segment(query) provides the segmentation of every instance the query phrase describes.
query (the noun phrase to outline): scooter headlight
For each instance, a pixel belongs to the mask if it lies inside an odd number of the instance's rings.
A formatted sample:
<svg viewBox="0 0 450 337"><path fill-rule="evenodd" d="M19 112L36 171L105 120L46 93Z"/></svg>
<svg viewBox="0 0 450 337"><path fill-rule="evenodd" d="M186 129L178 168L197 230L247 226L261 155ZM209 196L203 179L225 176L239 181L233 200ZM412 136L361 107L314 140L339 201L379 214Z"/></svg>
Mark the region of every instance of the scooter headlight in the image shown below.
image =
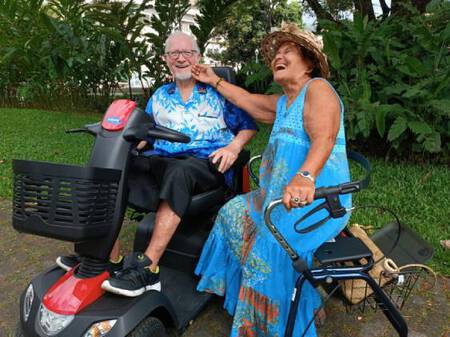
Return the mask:
<svg viewBox="0 0 450 337"><path fill-rule="evenodd" d="M63 315L55 313L49 310L43 305L41 303L40 312L40 326L45 334L49 336L52 336L57 334L65 328L71 323L74 318L74 315Z"/></svg>
<svg viewBox="0 0 450 337"><path fill-rule="evenodd" d="M95 323L90 327L84 335L83 337L101 337L106 335L113 327L116 324L117 320L115 319L113 320L108 320Z"/></svg>
<svg viewBox="0 0 450 337"><path fill-rule="evenodd" d="M23 305L23 315L24 321L27 321L31 311L32 305L34 298L34 290L32 284L30 284L27 289L25 295Z"/></svg>

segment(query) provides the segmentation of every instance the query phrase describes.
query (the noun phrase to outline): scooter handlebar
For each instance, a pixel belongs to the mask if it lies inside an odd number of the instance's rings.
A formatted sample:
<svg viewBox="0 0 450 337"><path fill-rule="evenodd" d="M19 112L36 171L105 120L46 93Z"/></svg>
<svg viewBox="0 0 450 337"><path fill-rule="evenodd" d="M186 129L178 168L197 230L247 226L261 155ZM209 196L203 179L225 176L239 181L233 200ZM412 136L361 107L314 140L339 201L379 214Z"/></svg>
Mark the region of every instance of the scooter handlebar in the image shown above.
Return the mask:
<svg viewBox="0 0 450 337"><path fill-rule="evenodd" d="M86 124L84 127L80 128L70 129L65 131L66 134L77 133L88 133L92 135L97 135L100 130L100 122L96 122L98 123Z"/></svg>
<svg viewBox="0 0 450 337"><path fill-rule="evenodd" d="M189 143L191 141L190 137L185 134L169 128L154 124L153 127L148 130L147 135L148 137L162 139L167 140L173 142L185 143Z"/></svg>
<svg viewBox="0 0 450 337"><path fill-rule="evenodd" d="M65 130L65 133L67 134L76 133L80 133L88 131L84 128L76 128L78 129L73 129Z"/></svg>

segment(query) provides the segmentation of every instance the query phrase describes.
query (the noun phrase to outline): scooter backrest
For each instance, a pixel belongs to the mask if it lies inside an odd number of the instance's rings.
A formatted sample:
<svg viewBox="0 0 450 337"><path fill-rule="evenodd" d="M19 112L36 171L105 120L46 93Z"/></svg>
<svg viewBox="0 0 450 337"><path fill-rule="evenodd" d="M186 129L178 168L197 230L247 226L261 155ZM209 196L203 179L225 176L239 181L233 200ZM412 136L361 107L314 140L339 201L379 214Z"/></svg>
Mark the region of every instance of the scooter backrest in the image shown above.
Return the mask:
<svg viewBox="0 0 450 337"><path fill-rule="evenodd" d="M228 82L234 84L236 84L236 77L233 68L223 66L225 67L213 67L214 72L218 75L217 76L221 77Z"/></svg>

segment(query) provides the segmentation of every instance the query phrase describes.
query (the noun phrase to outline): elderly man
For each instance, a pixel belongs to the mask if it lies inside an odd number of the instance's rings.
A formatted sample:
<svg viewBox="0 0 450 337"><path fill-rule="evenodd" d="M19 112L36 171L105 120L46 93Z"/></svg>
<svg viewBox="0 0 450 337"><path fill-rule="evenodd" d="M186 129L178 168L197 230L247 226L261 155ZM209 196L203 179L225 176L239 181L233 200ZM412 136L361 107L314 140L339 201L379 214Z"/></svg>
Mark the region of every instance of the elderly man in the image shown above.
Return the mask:
<svg viewBox="0 0 450 337"><path fill-rule="evenodd" d="M101 286L105 290L126 296L137 296L149 290L161 290L158 263L189 205L191 196L214 188L228 180L227 171L237 158L241 150L255 134L257 127L253 120L244 112L228 102L211 86L196 82L191 76L191 67L199 62L201 56L196 40L191 36L182 32L174 32L166 40L164 58L176 82L161 86L148 101L146 112L154 117L156 123L187 134L191 139L189 144L173 143L162 140L156 140L153 145L152 155L149 159L151 163L150 182L159 193L159 205L157 209L153 234L144 255L135 253L125 259L124 269L105 281ZM216 164L220 159L219 171L211 170L209 160ZM111 257L118 257L118 244L112 251Z"/></svg>

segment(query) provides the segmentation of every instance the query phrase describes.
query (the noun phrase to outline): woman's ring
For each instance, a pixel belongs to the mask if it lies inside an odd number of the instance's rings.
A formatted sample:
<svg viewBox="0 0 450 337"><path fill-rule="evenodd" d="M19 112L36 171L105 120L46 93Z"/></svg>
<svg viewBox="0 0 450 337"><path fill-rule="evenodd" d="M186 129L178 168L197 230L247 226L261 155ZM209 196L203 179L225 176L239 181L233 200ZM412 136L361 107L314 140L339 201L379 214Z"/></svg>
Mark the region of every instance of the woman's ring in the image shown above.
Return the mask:
<svg viewBox="0 0 450 337"><path fill-rule="evenodd" d="M296 197L291 198L291 201L294 203L298 204L300 202L300 198Z"/></svg>

